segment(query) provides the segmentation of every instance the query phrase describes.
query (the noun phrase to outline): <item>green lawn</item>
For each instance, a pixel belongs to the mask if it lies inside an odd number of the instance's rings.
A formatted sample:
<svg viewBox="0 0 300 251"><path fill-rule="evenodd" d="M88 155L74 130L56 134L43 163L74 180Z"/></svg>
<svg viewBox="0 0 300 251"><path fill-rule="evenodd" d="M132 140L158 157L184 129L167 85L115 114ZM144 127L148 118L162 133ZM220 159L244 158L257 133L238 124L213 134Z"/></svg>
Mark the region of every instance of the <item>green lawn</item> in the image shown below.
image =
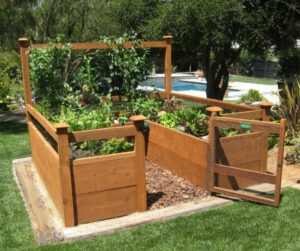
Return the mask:
<svg viewBox="0 0 300 251"><path fill-rule="evenodd" d="M8 122L0 122L0 246L0 250L51 250L55 251L66 250L74 251L81 250L195 250L228 250L232 251L243 250L300 250L300 191L289 189L284 192L282 203L279 209L242 202L204 213L178 219L163 223L156 223L110 236L97 238L92 240L75 242L75 243L38 247L34 242L29 222L22 202L12 176L11 169L11 161L29 154L28 140L25 126Z"/></svg>
<svg viewBox="0 0 300 251"><path fill-rule="evenodd" d="M276 84L277 79L267 78L259 78L246 76L238 75L230 75L230 81L245 82L249 83L266 84L270 85L275 84Z"/></svg>

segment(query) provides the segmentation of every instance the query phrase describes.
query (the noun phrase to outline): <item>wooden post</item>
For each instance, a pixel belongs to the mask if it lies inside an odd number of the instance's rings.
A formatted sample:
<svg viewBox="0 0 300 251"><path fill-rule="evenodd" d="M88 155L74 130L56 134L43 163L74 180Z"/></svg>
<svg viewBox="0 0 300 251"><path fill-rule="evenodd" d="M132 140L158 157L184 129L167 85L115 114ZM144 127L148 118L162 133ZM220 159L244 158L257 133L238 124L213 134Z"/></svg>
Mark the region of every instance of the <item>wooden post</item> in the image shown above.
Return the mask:
<svg viewBox="0 0 300 251"><path fill-rule="evenodd" d="M209 121L209 126L208 145L208 158L207 169L207 173L206 190L211 194L212 189L214 185L214 167L216 158L215 153L216 155L216 149L215 140L216 142L215 128L213 122L213 117L217 115L214 113L211 114Z"/></svg>
<svg viewBox="0 0 300 251"><path fill-rule="evenodd" d="M165 74L164 85L166 97L168 100L171 96L172 88L172 37L171 35L167 35L163 37L167 45L165 50L164 67Z"/></svg>
<svg viewBox="0 0 300 251"><path fill-rule="evenodd" d="M18 41L20 49L20 54L22 69L22 77L24 89L25 97L25 104L29 104L32 105L32 96L30 84L29 67L29 47L30 43L28 39L26 38L20 38Z"/></svg>
<svg viewBox="0 0 300 251"><path fill-rule="evenodd" d="M137 176L137 210L140 211L145 211L147 208L146 188L145 173L145 140L143 132L145 117L141 115L137 115L135 116L131 116L130 119L134 124L137 130L138 130L138 134L135 137L135 149L137 168L136 172Z"/></svg>
<svg viewBox="0 0 300 251"><path fill-rule="evenodd" d="M279 206L281 193L282 172L284 155L284 148L286 121L285 119L281 119L280 124L279 142L278 146L277 165L276 181L275 186L275 205L278 206Z"/></svg>
<svg viewBox="0 0 300 251"><path fill-rule="evenodd" d="M263 102L260 103L260 107L262 110L262 120L265 121L270 121L270 113L272 105L272 103L263 101Z"/></svg>
<svg viewBox="0 0 300 251"><path fill-rule="evenodd" d="M205 109L207 110L209 117L210 115L210 117L214 115L219 116L220 114L223 110L221 107L216 106L212 106Z"/></svg>
<svg viewBox="0 0 300 251"><path fill-rule="evenodd" d="M206 109L210 117L209 120L209 134L208 141L209 145L208 154L207 177L207 181L206 188L209 193L210 193L214 185L214 167L216 159L216 155L215 157L216 151L216 137L218 137L217 131L213 123L213 119L215 116L219 116L223 109L217 106L207 107Z"/></svg>
<svg viewBox="0 0 300 251"><path fill-rule="evenodd" d="M69 142L68 129L69 125L62 123L55 125L58 138L58 150L60 166L61 185L62 189L62 194L64 213L64 221L66 227L75 226L75 213L73 192L72 183L72 178L70 158Z"/></svg>

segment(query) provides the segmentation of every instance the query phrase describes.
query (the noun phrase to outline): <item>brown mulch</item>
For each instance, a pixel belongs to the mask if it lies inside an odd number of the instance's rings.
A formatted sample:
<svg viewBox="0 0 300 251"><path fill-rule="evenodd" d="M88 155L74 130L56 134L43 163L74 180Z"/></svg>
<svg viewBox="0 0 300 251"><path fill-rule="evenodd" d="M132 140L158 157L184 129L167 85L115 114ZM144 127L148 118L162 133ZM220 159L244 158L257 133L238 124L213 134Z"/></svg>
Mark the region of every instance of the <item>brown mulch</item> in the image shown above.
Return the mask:
<svg viewBox="0 0 300 251"><path fill-rule="evenodd" d="M161 168L153 163L147 161L145 166L146 170L146 177L147 199L147 205L149 210L167 207L173 205L183 202L187 202L196 199L207 197L208 195L206 191L194 185L188 181L180 177L176 176L169 171Z"/></svg>

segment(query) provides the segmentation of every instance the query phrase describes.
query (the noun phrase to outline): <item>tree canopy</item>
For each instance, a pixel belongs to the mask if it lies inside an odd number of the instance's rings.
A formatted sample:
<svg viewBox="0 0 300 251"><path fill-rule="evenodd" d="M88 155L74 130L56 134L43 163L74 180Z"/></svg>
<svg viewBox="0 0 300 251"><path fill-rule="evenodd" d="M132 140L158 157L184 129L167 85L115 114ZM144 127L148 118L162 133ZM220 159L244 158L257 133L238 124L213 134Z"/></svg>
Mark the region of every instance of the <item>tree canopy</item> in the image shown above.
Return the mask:
<svg viewBox="0 0 300 251"><path fill-rule="evenodd" d="M281 66L281 76L285 79L300 73L300 56L295 42L300 36L300 2L296 0L171 0L76 0L0 0L0 48L16 48L16 41L18 37L25 35L38 42L44 42L54 38L59 34L63 35L67 41L84 41L97 39L103 35L114 35L118 36L124 33L136 32L140 38L153 39L160 39L165 33L171 33L174 38L174 64L182 68L191 64L203 69L208 83L207 96L222 99L227 88L230 68L240 57L241 52L248 51L257 55L263 55L272 48L279 57Z"/></svg>

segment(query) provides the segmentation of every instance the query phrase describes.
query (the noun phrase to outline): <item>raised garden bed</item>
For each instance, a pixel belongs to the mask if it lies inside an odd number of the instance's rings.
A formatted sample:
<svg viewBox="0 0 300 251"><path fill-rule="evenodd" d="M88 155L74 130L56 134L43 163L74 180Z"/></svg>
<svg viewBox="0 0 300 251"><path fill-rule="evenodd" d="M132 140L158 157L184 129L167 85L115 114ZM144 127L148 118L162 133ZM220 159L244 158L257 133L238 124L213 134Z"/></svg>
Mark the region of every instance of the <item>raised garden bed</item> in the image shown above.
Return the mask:
<svg viewBox="0 0 300 251"><path fill-rule="evenodd" d="M186 180L184 185L191 188L196 197L204 195L203 190L209 191L211 180L209 174L211 162L211 142L206 138L199 138L171 128L167 128L140 115L132 116L128 122L123 125L116 125L106 128L76 131L69 130L69 125L64 123L56 124L52 123L36 109L32 101L31 90L29 82L29 76L28 53L30 49L28 40L20 40L27 115L33 161L48 191L66 226L70 226L105 219L116 217L147 209L145 160L147 159L177 176ZM218 154L219 163L225 162L229 165L238 165L247 170L265 171L267 148L264 138L256 133L247 133L228 138L221 138L220 144L223 151ZM225 110L238 111L224 116L262 120L266 120L269 106L261 108L227 103L217 100L200 98L171 92L171 47L170 38L166 37L165 41L153 41L145 42L140 46L147 47L163 48L166 52L165 63L165 92L160 95L167 99L174 97L191 101L209 106L219 106ZM134 144L133 151L87 157L74 157L70 151L70 145L81 142L112 139L113 138L131 138L130 142ZM108 47L104 44L96 43L71 44L72 49L104 49ZM226 188L232 188L232 178L225 174L216 174L217 183ZM241 177L237 177L234 181L234 188L236 189L253 184L257 181ZM241 145L249 147L242 153L239 148ZM209 110L213 117L217 115L217 110ZM44 48L44 45L32 45L32 48ZM169 201L165 201L165 206L169 205ZM163 176L167 171L161 171ZM126 43L126 47L133 46Z"/></svg>

